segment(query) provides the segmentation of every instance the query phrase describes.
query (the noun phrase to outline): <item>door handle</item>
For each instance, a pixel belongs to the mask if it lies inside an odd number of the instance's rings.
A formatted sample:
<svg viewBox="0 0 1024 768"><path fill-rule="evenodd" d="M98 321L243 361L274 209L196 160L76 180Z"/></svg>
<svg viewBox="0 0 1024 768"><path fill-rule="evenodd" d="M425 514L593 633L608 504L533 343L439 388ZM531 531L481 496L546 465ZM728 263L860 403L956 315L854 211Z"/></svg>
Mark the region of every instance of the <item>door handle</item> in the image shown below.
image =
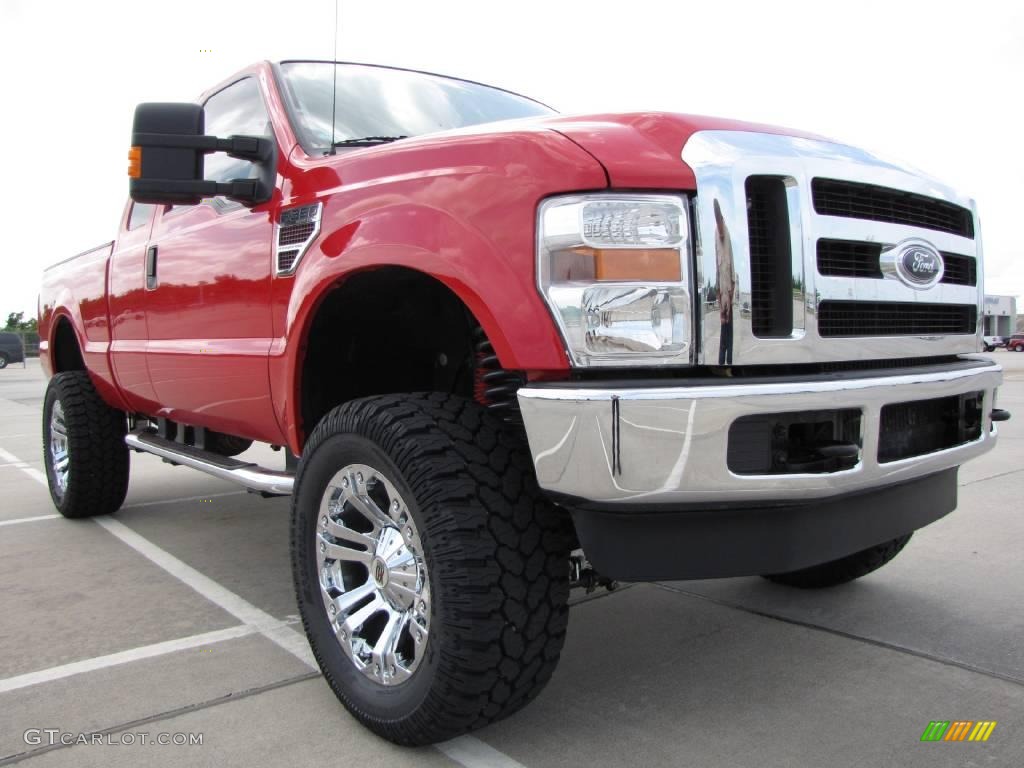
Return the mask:
<svg viewBox="0 0 1024 768"><path fill-rule="evenodd" d="M148 247L146 255L146 265L145 269L146 283L146 289L151 290L157 288L157 246L153 245Z"/></svg>

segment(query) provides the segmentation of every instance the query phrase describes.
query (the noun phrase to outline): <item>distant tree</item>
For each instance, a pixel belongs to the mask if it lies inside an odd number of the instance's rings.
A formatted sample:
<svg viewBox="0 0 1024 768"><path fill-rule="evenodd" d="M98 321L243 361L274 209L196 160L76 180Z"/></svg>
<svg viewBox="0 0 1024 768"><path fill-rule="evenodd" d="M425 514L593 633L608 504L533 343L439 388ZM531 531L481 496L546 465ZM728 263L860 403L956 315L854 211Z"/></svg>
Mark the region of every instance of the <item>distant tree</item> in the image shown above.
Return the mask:
<svg viewBox="0 0 1024 768"><path fill-rule="evenodd" d="M33 317L28 320L24 320L24 312L13 312L8 314L6 324L4 330L13 331L30 331L34 332L38 330L37 325L37 319Z"/></svg>

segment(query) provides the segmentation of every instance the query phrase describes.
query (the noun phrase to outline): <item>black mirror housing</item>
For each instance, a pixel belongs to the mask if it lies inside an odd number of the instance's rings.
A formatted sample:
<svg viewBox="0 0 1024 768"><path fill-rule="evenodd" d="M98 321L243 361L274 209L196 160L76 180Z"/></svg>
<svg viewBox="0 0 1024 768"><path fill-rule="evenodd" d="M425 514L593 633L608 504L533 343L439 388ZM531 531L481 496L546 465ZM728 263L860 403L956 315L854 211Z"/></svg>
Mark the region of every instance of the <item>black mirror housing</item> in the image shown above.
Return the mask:
<svg viewBox="0 0 1024 768"><path fill-rule="evenodd" d="M194 205L203 197L177 183L166 188L162 181L201 182L204 177L204 154L195 148L154 146L141 147L135 142L136 134L148 134L197 137L204 135L204 112L201 105L187 103L143 103L136 107L133 124L133 152L139 152L138 176L129 180L129 191L133 201L146 203Z"/></svg>
<svg viewBox="0 0 1024 768"><path fill-rule="evenodd" d="M225 139L204 135L204 112L202 106L190 103L145 103L137 106L134 117L129 172L129 193L134 201L142 203L184 205L196 205L205 197L223 196L251 205L269 200L273 191L275 142L264 137L233 136ZM220 182L204 180L204 154L223 151L232 156L252 161L260 166L259 178Z"/></svg>

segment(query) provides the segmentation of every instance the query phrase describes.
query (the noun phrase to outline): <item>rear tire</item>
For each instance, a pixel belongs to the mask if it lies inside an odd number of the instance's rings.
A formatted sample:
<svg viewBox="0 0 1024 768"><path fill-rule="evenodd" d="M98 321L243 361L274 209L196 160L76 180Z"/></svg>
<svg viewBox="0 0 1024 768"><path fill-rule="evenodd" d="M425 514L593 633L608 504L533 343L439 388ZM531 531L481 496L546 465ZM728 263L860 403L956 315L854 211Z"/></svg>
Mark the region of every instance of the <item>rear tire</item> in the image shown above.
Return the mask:
<svg viewBox="0 0 1024 768"><path fill-rule="evenodd" d="M248 450L253 444L253 440L217 432L211 430L206 433L205 449L226 457L234 457Z"/></svg>
<svg viewBox="0 0 1024 768"><path fill-rule="evenodd" d="M67 518L80 518L115 512L122 505L127 491L129 475L129 452L124 440L127 429L126 414L109 406L99 397L86 371L59 373L50 380L45 395L43 413L43 443L44 463L51 497L58 511Z"/></svg>
<svg viewBox="0 0 1024 768"><path fill-rule="evenodd" d="M800 588L811 589L826 588L849 582L875 571L885 565L901 552L913 534L909 534L876 546L868 548L845 557L800 570L778 574L765 575L764 578L777 583Z"/></svg>
<svg viewBox="0 0 1024 768"><path fill-rule="evenodd" d="M551 677L559 658L567 627L569 524L566 516L541 496L523 442L483 407L463 398L438 393L369 397L336 407L319 423L302 452L292 504L292 559L297 598L307 636L328 684L353 716L380 736L400 745L423 745L445 740L512 714L537 695Z"/></svg>
<svg viewBox="0 0 1024 768"><path fill-rule="evenodd" d="M0 369L6 368L9 362L8 356L4 353L0 352Z"/></svg>

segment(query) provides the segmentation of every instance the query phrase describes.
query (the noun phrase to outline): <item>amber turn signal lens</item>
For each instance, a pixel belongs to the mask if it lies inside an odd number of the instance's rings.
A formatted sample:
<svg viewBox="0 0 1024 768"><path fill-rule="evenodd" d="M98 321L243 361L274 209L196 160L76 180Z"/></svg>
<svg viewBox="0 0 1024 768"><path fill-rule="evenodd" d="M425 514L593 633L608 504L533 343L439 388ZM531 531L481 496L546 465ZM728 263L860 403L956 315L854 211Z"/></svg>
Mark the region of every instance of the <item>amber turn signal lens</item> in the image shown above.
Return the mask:
<svg viewBox="0 0 1024 768"><path fill-rule="evenodd" d="M681 267L679 250L672 248L653 249L592 249L595 267L595 276L598 281L624 281L677 282L681 281Z"/></svg>
<svg viewBox="0 0 1024 768"><path fill-rule="evenodd" d="M130 178L139 178L141 175L141 168L142 152L141 147L134 146L129 149L128 157L129 161L128 174Z"/></svg>

